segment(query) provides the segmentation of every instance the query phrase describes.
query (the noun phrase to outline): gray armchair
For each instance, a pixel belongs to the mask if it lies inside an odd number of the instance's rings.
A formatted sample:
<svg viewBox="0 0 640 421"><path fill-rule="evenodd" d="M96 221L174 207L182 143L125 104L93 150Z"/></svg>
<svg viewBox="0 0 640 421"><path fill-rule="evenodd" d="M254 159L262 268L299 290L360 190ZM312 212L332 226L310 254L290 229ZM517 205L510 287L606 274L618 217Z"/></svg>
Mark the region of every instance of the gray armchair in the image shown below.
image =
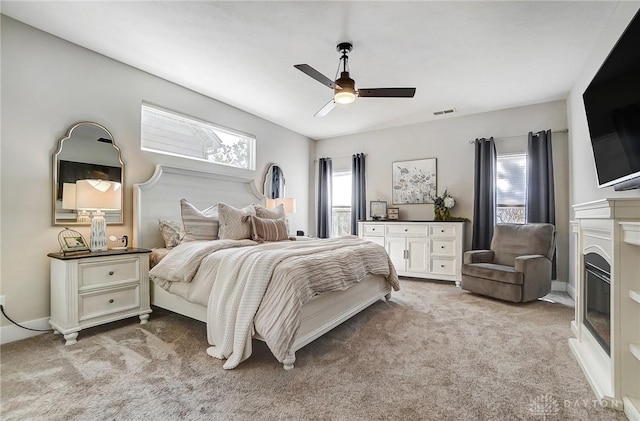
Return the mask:
<svg viewBox="0 0 640 421"><path fill-rule="evenodd" d="M551 291L551 262L555 249L555 227L551 224L496 224L491 244L491 250L477 250L465 252L462 268L461 288L476 293L512 302L528 302L544 296Z"/></svg>

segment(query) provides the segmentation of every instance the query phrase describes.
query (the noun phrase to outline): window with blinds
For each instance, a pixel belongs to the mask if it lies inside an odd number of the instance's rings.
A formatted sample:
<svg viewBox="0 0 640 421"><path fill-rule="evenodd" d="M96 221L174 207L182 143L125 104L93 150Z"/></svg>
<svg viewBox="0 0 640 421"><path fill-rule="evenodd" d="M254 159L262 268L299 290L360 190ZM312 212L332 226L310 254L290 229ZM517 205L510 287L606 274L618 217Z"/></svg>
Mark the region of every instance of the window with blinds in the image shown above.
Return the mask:
<svg viewBox="0 0 640 421"><path fill-rule="evenodd" d="M497 187L496 223L526 223L526 217L525 211L526 201L526 154L498 155L497 160L496 189Z"/></svg>
<svg viewBox="0 0 640 421"><path fill-rule="evenodd" d="M256 140L255 136L214 125L214 124L152 105L143 102L141 109L141 149L147 151L203 161L245 169L255 170L255 158Z"/></svg>
<svg viewBox="0 0 640 421"><path fill-rule="evenodd" d="M335 171L332 176L332 236L337 237L351 234L351 208L352 186L352 172L348 171Z"/></svg>

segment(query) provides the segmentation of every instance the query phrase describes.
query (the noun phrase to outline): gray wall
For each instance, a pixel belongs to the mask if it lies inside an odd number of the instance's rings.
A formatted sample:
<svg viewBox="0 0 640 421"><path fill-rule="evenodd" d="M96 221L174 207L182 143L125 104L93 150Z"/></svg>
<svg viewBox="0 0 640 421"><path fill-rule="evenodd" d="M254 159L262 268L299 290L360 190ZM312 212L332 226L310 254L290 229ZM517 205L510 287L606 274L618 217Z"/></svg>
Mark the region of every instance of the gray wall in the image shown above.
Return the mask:
<svg viewBox="0 0 640 421"><path fill-rule="evenodd" d="M445 188L455 197L456 203L451 215L473 218L473 184L474 146L468 142L479 137L495 137L498 153L525 152L528 132L548 129L559 130L567 127L565 100L509 109L499 111L449 118L413 125L317 141L316 157L333 157L334 169L349 168L351 153L367 152L367 203L372 200L383 200L391 204L391 178L392 162L425 158L437 158L437 187L440 194ZM553 134L553 143L558 235L558 281L567 282L569 228L568 173L568 155L567 134ZM433 206L429 204L399 205L401 219L426 220L433 219ZM470 246L471 224L467 224L467 250ZM557 284L555 288L563 289L565 284Z"/></svg>
<svg viewBox="0 0 640 421"><path fill-rule="evenodd" d="M132 235L132 184L146 181L152 174L156 163L255 177L257 188L262 191L264 173L270 163L278 163L284 170L287 182L287 195L297 199L297 213L290 217L291 229L308 231L309 173L315 144L313 140L247 113L55 37L2 15L2 60L1 65L2 137L0 166L1 176L1 229L0 276L1 294L6 296L6 309L15 320L45 327L49 314L49 263L46 253L59 251L57 236L62 228L51 226L52 167L51 156L58 141L73 123L86 120L100 123L111 131L125 161L125 182L124 225L107 227L108 235ZM140 151L140 104L144 100L227 127L253 134L257 137L257 171L251 172ZM80 228L81 232L88 237L89 228Z"/></svg>

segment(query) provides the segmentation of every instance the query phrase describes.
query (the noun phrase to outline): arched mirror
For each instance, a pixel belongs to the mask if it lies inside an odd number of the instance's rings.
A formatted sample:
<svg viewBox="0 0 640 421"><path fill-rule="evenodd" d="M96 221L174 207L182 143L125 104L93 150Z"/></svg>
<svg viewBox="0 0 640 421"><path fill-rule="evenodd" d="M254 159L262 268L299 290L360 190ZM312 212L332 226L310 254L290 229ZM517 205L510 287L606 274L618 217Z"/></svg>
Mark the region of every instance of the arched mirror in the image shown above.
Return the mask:
<svg viewBox="0 0 640 421"><path fill-rule="evenodd" d="M278 165L274 164L269 167L265 176L264 189L263 193L266 198L270 199L281 198L285 198L285 180L283 172L281 168Z"/></svg>
<svg viewBox="0 0 640 421"><path fill-rule="evenodd" d="M121 158L121 151L116 145L110 132L102 125L92 122L80 122L70 127L65 137L59 140L57 149L53 155L53 225L89 225L90 221L82 211L76 208L76 181L84 179L94 179L114 181L120 183L120 203L124 203L124 164ZM105 210L105 219L108 224L123 224L123 211L119 210Z"/></svg>

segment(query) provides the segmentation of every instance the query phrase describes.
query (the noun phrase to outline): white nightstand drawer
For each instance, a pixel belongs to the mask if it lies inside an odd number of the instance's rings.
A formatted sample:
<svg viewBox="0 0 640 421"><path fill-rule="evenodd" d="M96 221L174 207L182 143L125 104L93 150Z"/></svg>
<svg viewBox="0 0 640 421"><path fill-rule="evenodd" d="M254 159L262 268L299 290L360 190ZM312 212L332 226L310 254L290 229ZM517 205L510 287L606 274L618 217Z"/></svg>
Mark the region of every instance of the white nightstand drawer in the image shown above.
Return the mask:
<svg viewBox="0 0 640 421"><path fill-rule="evenodd" d="M133 285L125 288L103 291L96 293L80 294L78 306L79 314L79 321L81 321L110 314L138 308L140 307L140 298L139 285Z"/></svg>
<svg viewBox="0 0 640 421"><path fill-rule="evenodd" d="M447 259L440 259L434 258L430 260L432 264L431 267L431 272L433 273L445 275L455 275L456 273L455 260Z"/></svg>
<svg viewBox="0 0 640 421"><path fill-rule="evenodd" d="M364 224L364 232L363 234L367 236L384 236L385 234L385 225L383 224Z"/></svg>
<svg viewBox="0 0 640 421"><path fill-rule="evenodd" d="M418 225L414 224L410 225L392 223L387 225L387 234L394 235L419 235L423 236L427 235L427 225Z"/></svg>
<svg viewBox="0 0 640 421"><path fill-rule="evenodd" d="M430 235L433 236L455 236L456 232L456 226L453 224L443 224L441 225L431 225L430 228Z"/></svg>
<svg viewBox="0 0 640 421"><path fill-rule="evenodd" d="M84 262L79 264L79 285L80 289L96 285L114 283L130 281L134 282L140 280L139 265L139 257L127 258L105 260L91 261Z"/></svg>
<svg viewBox="0 0 640 421"><path fill-rule="evenodd" d="M456 244L455 240L432 240L431 254L440 255L451 256L455 256L456 250Z"/></svg>

